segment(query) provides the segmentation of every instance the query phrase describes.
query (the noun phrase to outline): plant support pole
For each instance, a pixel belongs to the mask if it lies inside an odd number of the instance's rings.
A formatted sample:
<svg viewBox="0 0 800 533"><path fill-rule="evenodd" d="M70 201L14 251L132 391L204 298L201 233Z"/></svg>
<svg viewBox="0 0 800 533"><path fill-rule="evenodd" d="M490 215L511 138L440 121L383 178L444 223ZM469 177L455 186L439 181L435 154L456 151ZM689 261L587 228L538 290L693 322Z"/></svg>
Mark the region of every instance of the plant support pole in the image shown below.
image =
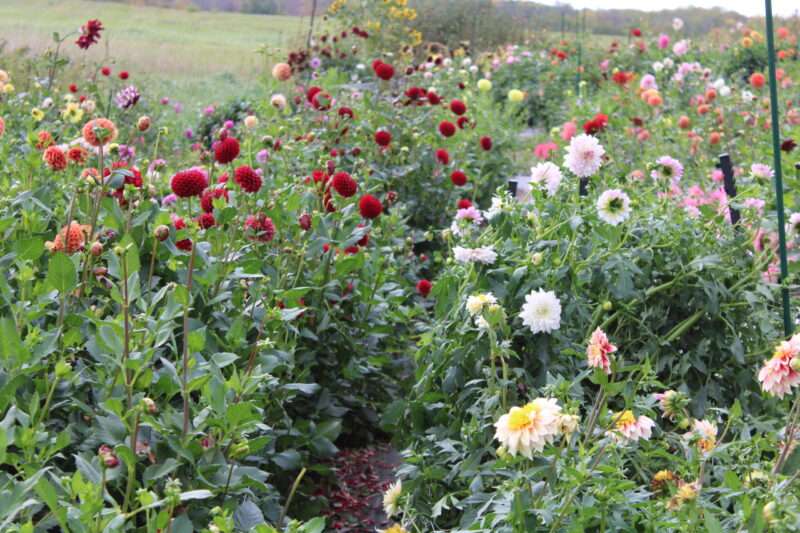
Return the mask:
<svg viewBox="0 0 800 533"><path fill-rule="evenodd" d="M790 310L789 290L786 284L788 273L788 268L783 199L783 188L781 159L777 86L772 8L772 0L765 0L765 11L769 69L769 81L771 120L773 148L774 170L774 181L776 196L776 205L778 224L781 290L783 312L784 332L787 337L792 334L793 328Z"/></svg>

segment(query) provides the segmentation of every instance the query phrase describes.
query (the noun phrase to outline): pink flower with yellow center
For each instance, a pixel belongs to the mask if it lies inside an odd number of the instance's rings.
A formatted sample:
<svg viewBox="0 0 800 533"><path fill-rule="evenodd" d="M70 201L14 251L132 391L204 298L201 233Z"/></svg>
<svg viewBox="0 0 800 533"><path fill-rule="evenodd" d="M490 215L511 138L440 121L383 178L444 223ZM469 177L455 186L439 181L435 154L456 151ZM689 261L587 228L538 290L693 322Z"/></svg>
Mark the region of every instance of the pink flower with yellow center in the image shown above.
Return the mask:
<svg viewBox="0 0 800 533"><path fill-rule="evenodd" d="M592 334L588 345L586 351L589 367L602 369L607 374L611 374L610 363L610 359L609 354L613 353L617 351L617 347L610 343L606 334L598 327Z"/></svg>
<svg viewBox="0 0 800 533"><path fill-rule="evenodd" d="M606 433L607 435L618 441L630 441L637 442L639 439L646 440L650 439L655 422L647 416L641 415L637 418L631 410L626 410L622 412L614 414L612 419L614 422L614 428Z"/></svg>
<svg viewBox="0 0 800 533"><path fill-rule="evenodd" d="M758 374L758 380L761 384L761 388L766 392L781 398L794 387L800 384L800 373L792 367L792 362L800 353L800 335L795 335L788 341L783 341L777 346L772 358L766 361Z"/></svg>

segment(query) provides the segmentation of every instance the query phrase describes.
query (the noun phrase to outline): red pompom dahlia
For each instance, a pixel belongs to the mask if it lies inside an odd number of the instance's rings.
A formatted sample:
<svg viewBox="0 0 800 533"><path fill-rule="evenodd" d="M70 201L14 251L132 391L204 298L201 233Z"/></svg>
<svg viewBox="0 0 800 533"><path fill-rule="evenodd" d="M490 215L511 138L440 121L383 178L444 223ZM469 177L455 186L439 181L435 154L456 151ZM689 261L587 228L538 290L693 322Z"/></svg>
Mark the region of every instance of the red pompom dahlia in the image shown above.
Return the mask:
<svg viewBox="0 0 800 533"><path fill-rule="evenodd" d="M214 149L215 159L218 163L225 164L232 162L240 154L240 146L238 140L232 137L227 137L219 141L215 144Z"/></svg>
<svg viewBox="0 0 800 533"><path fill-rule="evenodd" d="M371 194L366 194L359 200L359 209L362 216L368 219L374 219L381 215L383 208L381 201Z"/></svg>
<svg viewBox="0 0 800 533"><path fill-rule="evenodd" d="M332 185L338 194L346 198L354 196L357 192L358 186L355 180L347 173L342 171L335 174L332 179Z"/></svg>
<svg viewBox="0 0 800 533"><path fill-rule="evenodd" d="M262 187L262 178L252 167L245 165L235 168L234 181L245 191L251 193L257 192Z"/></svg>
<svg viewBox="0 0 800 533"><path fill-rule="evenodd" d="M201 195L208 185L208 180L205 174L202 170L196 168L192 168L176 173L171 180L171 187L176 196L184 198Z"/></svg>

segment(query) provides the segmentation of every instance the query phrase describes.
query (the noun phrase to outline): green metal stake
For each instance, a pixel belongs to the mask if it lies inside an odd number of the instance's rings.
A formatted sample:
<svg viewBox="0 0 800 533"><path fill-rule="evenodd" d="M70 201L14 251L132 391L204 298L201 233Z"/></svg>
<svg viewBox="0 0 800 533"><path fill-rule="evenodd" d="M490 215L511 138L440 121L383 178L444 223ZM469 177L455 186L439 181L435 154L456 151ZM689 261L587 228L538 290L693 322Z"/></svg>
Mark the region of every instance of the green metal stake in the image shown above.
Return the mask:
<svg viewBox="0 0 800 533"><path fill-rule="evenodd" d="M789 291L785 284L788 277L788 268L784 213L782 172L780 142L776 71L772 8L772 0L765 0L767 45L768 49L770 104L771 113L774 167L775 175L774 180L776 196L776 205L778 224L781 288L783 311L784 330L787 337L792 334L793 330L790 307Z"/></svg>

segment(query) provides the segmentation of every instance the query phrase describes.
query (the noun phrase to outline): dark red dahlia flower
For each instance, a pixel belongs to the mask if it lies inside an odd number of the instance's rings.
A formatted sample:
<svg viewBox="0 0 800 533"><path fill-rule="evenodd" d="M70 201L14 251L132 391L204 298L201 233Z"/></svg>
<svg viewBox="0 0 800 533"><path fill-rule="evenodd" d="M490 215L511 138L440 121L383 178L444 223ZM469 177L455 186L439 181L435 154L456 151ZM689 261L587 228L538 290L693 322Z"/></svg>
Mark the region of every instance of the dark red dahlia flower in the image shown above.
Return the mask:
<svg viewBox="0 0 800 533"><path fill-rule="evenodd" d="M488 151L492 149L493 143L492 138L488 136L482 136L479 141L481 147L484 151Z"/></svg>
<svg viewBox="0 0 800 533"><path fill-rule="evenodd" d="M209 213L213 212L213 200L219 198L224 198L227 203L228 197L228 190L224 188L214 188L212 189L207 189L203 192L200 200L200 204L203 211Z"/></svg>
<svg viewBox="0 0 800 533"><path fill-rule="evenodd" d="M381 215L383 208L381 201L371 194L366 194L359 200L359 209L362 216L368 219L374 219Z"/></svg>
<svg viewBox="0 0 800 533"><path fill-rule="evenodd" d="M395 73L394 68L390 65L383 62L377 59L373 64L373 69L377 77L385 81L388 81L392 79Z"/></svg>
<svg viewBox="0 0 800 533"><path fill-rule="evenodd" d="M215 160L221 164L226 164L231 162L237 158L240 152L240 146L238 140L232 137L227 137L217 142L214 147Z"/></svg>
<svg viewBox="0 0 800 533"><path fill-rule="evenodd" d="M254 169L247 165L243 165L235 169L234 178L235 182L245 191L251 193L257 192L262 187L262 180L258 173Z"/></svg>
<svg viewBox="0 0 800 533"><path fill-rule="evenodd" d="M81 33L76 42L77 46L82 49L87 49L98 42L100 38L100 32L104 29L101 22L96 19L90 19L81 28Z"/></svg>
<svg viewBox="0 0 800 533"><path fill-rule="evenodd" d="M382 147L386 147L391 143L392 137L391 133L385 130L379 130L375 133L374 137L376 144Z"/></svg>
<svg viewBox="0 0 800 533"><path fill-rule="evenodd" d="M456 126L452 123L448 121L444 120L440 122L438 128L439 132L445 137L450 137L454 135L456 131Z"/></svg>
<svg viewBox="0 0 800 533"><path fill-rule="evenodd" d="M246 220L244 225L246 231L252 233L251 238L263 242L269 242L274 238L276 231L273 221L267 216L262 213L255 215L249 215Z"/></svg>
<svg viewBox="0 0 800 533"><path fill-rule="evenodd" d="M461 116L466 112L467 108L465 104L461 100L453 99L450 103L450 110L455 114Z"/></svg>
<svg viewBox="0 0 800 533"><path fill-rule="evenodd" d="M202 229L208 229L214 226L216 222L213 214L206 212L200 215L197 220L199 225Z"/></svg>
<svg viewBox="0 0 800 533"><path fill-rule="evenodd" d="M338 194L346 198L354 196L357 192L358 186L355 180L346 172L337 172L332 179L332 185Z"/></svg>
<svg viewBox="0 0 800 533"><path fill-rule="evenodd" d="M204 172L196 168L192 168L176 173L171 180L171 188L176 196L184 198L201 195L203 191L208 185L208 180Z"/></svg>
<svg viewBox="0 0 800 533"><path fill-rule="evenodd" d="M450 159L449 153L445 149L441 148L436 150L435 154L437 159L441 164L446 165L449 163Z"/></svg>
<svg viewBox="0 0 800 533"><path fill-rule="evenodd" d="M466 175L463 171L459 170L454 170L451 174L450 178L453 184L460 187L466 184L468 180Z"/></svg>
<svg viewBox="0 0 800 533"><path fill-rule="evenodd" d="M422 279L417 282L416 288L417 292L425 299L430 293L432 289L432 283L426 279Z"/></svg>

